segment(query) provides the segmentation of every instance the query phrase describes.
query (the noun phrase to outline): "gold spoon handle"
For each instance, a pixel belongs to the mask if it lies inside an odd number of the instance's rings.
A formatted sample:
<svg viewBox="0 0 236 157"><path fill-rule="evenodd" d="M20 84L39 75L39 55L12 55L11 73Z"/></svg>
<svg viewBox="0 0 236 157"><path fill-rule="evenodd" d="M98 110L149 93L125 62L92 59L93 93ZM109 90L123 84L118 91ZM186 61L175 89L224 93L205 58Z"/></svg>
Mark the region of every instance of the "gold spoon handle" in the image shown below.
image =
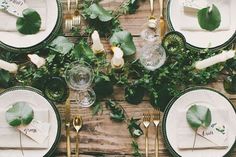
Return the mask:
<svg viewBox="0 0 236 157"><path fill-rule="evenodd" d="M67 157L71 157L71 153L70 142L70 129L68 126L66 129L66 136L67 142L66 143L67 153Z"/></svg>
<svg viewBox="0 0 236 157"><path fill-rule="evenodd" d="M79 155L79 133L77 131L76 138L76 157L80 156Z"/></svg>
<svg viewBox="0 0 236 157"><path fill-rule="evenodd" d="M67 0L67 8L69 12L70 10L71 4L71 0Z"/></svg>
<svg viewBox="0 0 236 157"><path fill-rule="evenodd" d="M149 150L148 145L148 128L146 128L145 135L145 143L146 153L146 157L148 157L149 152L147 151Z"/></svg>
<svg viewBox="0 0 236 157"><path fill-rule="evenodd" d="M150 0L150 6L151 16L153 16L154 12L154 4L153 0Z"/></svg>
<svg viewBox="0 0 236 157"><path fill-rule="evenodd" d="M156 134L155 141L156 151L155 149L156 153L156 157L159 157L159 142L158 138L159 140L158 135L158 125L156 128Z"/></svg>
<svg viewBox="0 0 236 157"><path fill-rule="evenodd" d="M159 0L160 10L160 17L163 18L163 1L165 0Z"/></svg>

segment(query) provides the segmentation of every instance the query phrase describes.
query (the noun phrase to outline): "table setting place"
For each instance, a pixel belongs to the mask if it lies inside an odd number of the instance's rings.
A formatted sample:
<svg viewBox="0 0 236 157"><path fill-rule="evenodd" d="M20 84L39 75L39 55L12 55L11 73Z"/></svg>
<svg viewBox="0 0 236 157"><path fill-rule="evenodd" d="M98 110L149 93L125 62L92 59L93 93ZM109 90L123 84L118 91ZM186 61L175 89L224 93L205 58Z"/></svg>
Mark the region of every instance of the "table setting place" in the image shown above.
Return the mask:
<svg viewBox="0 0 236 157"><path fill-rule="evenodd" d="M160 157L164 156L185 157L235 157L236 133L236 107L235 103L236 85L236 17L236 0L83 0L0 0L0 157L50 157L109 156Z"/></svg>

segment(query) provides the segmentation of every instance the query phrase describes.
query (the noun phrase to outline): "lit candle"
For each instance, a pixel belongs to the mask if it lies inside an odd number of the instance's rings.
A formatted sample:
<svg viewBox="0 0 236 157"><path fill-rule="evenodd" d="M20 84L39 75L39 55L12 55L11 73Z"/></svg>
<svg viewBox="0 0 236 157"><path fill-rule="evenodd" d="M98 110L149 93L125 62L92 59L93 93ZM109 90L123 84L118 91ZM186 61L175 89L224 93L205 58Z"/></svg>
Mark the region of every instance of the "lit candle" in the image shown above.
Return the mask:
<svg viewBox="0 0 236 157"><path fill-rule="evenodd" d="M92 34L92 36L91 36L93 44L92 47L93 52L96 54L104 52L104 47L102 43L101 42L100 37L97 31L95 30Z"/></svg>
<svg viewBox="0 0 236 157"><path fill-rule="evenodd" d="M116 69L121 68L122 68L124 64L124 60L123 57L124 53L123 52L120 48L116 47L112 47L112 51L114 52L113 58L111 60L111 64L113 68L118 68Z"/></svg>
<svg viewBox="0 0 236 157"><path fill-rule="evenodd" d="M218 63L227 61L229 59L233 58L235 55L235 50L230 50L228 51L224 51L220 54L214 56L201 61L197 61L195 65L195 68L198 69L203 69L211 66Z"/></svg>
<svg viewBox="0 0 236 157"><path fill-rule="evenodd" d="M17 73L18 67L15 63L11 63L1 60L0 61L0 69L3 69L11 73Z"/></svg>
<svg viewBox="0 0 236 157"><path fill-rule="evenodd" d="M32 63L36 65L37 67L38 68L39 68L45 65L46 64L46 60L44 58L37 56L39 55L33 54L28 54L28 56Z"/></svg>

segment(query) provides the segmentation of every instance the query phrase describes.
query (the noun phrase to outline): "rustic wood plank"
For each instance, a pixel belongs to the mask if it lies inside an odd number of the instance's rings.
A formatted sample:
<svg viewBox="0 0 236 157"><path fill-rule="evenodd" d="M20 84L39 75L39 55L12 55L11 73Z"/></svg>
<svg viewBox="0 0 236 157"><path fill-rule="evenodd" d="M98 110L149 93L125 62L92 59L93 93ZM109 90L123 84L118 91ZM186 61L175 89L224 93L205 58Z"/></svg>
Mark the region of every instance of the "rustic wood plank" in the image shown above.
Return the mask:
<svg viewBox="0 0 236 157"><path fill-rule="evenodd" d="M72 115L81 114L84 120L84 125L80 133L80 150L81 154L99 154L119 156L130 156L132 152L131 146L130 145L131 139L127 129L127 125L124 123L118 123L114 122L109 119L109 111L105 107L102 115L92 116L91 110L84 108L80 108L75 102L72 97ZM141 118L143 112L148 111L152 113L153 109L147 100L138 105L131 105L124 101L119 101L130 117L133 116L136 118ZM65 154L66 149L65 148L66 143L65 131L63 127L62 132L62 137L60 145L59 144L57 153L61 154ZM154 132L155 130L153 124L150 128L150 155L154 157ZM168 152L163 143L162 136L159 140L160 148L160 157L171 156ZM142 136L137 140L143 153L145 149L144 136ZM72 147L75 148L74 141L75 143L75 133L73 130L71 134L72 142ZM64 111L64 105L60 105L58 107L63 119ZM213 83L212 85L208 85L218 90L221 90L217 87L222 83ZM118 95L114 95L115 100L116 99L121 97ZM232 99L233 104L236 104L236 100ZM117 92L120 91L120 88L116 88ZM235 151L231 156L236 156ZM74 152L74 149L71 151Z"/></svg>
<svg viewBox="0 0 236 157"><path fill-rule="evenodd" d="M131 34L135 36L139 36L141 28L142 25L147 22L147 20L150 15L150 11L149 0L145 0L144 2L141 2L140 6L136 13L134 14L123 16L120 17L121 24L123 29L131 32ZM115 10L120 5L123 0L105 0L100 3L100 4L109 10ZM154 3L154 9L155 13L154 13L158 18L159 12L159 7L158 0L155 0ZM67 6L67 2L64 0L62 0L63 9L66 10ZM72 1L72 13L75 9L75 1ZM64 30L64 33L68 36L72 35L67 31ZM83 23L82 29L85 28Z"/></svg>

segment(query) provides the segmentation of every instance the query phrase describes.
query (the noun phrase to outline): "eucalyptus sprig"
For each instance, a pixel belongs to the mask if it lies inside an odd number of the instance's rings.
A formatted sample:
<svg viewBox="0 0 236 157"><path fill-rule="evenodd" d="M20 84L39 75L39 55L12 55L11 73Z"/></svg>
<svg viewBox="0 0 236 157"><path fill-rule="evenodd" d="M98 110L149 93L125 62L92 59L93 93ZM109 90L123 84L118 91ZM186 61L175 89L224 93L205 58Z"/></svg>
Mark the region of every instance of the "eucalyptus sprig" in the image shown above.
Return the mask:
<svg viewBox="0 0 236 157"><path fill-rule="evenodd" d="M207 128L211 123L212 120L211 113L210 109L204 106L193 104L188 110L186 114L186 118L189 125L194 129L195 133L194 141L192 150L194 148L196 142L197 130L201 127Z"/></svg>

